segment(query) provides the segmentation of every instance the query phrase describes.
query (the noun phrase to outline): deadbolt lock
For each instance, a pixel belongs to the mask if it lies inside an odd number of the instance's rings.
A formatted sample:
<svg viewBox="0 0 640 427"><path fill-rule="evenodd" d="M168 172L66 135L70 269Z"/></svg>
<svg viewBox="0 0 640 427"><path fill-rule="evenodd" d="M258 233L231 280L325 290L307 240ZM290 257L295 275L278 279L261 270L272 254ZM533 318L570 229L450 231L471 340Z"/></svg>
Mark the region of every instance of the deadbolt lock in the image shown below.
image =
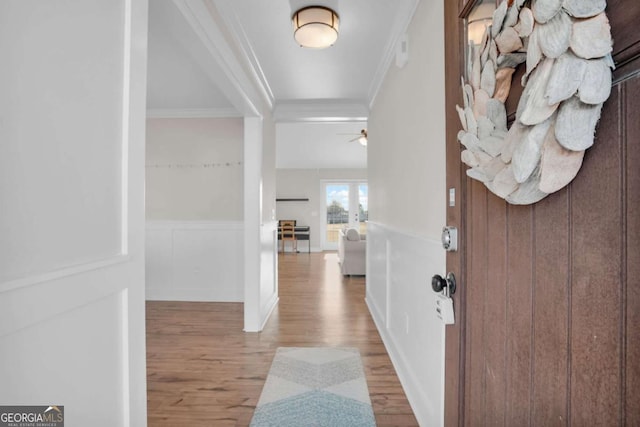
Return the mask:
<svg viewBox="0 0 640 427"><path fill-rule="evenodd" d="M441 237L443 248L447 251L456 251L458 247L458 233L456 227L447 226L443 228Z"/></svg>

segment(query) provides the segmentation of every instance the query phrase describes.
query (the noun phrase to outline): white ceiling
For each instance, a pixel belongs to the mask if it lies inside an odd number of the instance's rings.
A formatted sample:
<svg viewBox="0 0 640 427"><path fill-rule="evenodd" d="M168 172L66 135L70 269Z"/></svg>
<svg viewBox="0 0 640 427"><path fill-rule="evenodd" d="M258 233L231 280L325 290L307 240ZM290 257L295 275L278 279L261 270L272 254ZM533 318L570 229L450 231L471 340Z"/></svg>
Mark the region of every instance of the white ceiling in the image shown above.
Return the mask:
<svg viewBox="0 0 640 427"><path fill-rule="evenodd" d="M317 2L301 0L202 0L214 5L254 71L277 121L277 167L325 168L366 167L366 149L354 142L347 143L353 136L339 134L356 134L365 127L370 105L394 56L396 43L408 24L418 0L322 0ZM240 115L225 95L225 88L219 86L221 70L216 61L182 15L176 4L186 0L151 0L149 6L149 62L148 107L149 115L182 116L221 116ZM291 16L298 8L318 3L333 8L340 17L340 35L334 46L320 51L298 47L293 38Z"/></svg>
<svg viewBox="0 0 640 427"><path fill-rule="evenodd" d="M210 57L202 43L171 0L151 0L149 6L148 66L147 109L153 114L164 112L168 115L175 111L188 110L218 110L227 111L234 108L217 85L214 77L222 72L214 61Z"/></svg>
<svg viewBox="0 0 640 427"><path fill-rule="evenodd" d="M277 138L276 153L276 167L285 169L296 168L314 169L321 168L367 168L366 148L353 139L358 138L360 129L367 127L365 122L326 123L322 122L300 122L296 123L276 123Z"/></svg>

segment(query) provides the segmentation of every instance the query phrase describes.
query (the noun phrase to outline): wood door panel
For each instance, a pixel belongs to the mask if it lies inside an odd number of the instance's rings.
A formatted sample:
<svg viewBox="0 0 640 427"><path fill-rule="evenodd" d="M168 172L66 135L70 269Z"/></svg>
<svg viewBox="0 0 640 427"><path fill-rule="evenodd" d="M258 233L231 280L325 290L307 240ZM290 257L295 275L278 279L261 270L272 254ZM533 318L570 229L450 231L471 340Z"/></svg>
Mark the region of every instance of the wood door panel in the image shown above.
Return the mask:
<svg viewBox="0 0 640 427"><path fill-rule="evenodd" d="M636 78L623 84L623 91L625 102L624 114L626 127L623 134L625 138L623 147L627 166L624 182L626 187L625 198L626 203L625 210L626 241L624 242L626 251L625 266L622 284L626 285L623 290L624 311L626 315L624 328L626 352L623 359L625 378L625 402L626 426L640 426L640 358L640 293L640 286L638 286L638 277L640 277L640 175L637 171L637 167L640 163L640 151L637 146L640 141L640 122L637 115L640 110L640 78Z"/></svg>
<svg viewBox="0 0 640 427"><path fill-rule="evenodd" d="M473 378L468 383L465 396L467 417L470 423L478 425L484 424L484 412L485 368L484 364L485 356L485 333L487 329L485 323L485 310L472 310L467 312L467 338L468 342L466 359L467 363L466 371L468 378ZM470 182L471 196L470 210L467 214L477 223L483 225L470 229L469 240L469 252L475 255L469 260L469 270L474 286L468 288L467 297L470 301L486 301L486 273L485 268L487 235L486 230L487 213L486 206L487 192L483 184L476 182Z"/></svg>
<svg viewBox="0 0 640 427"><path fill-rule="evenodd" d="M577 425L610 425L611 421L619 419L620 409L620 352L621 296L620 277L622 208L621 199L621 146L618 134L620 99L616 88L604 108L602 118L598 126L595 144L586 154L580 177L572 183L571 200L571 290L570 325L571 345L570 361L571 367L571 420Z"/></svg>
<svg viewBox="0 0 640 427"><path fill-rule="evenodd" d="M506 355L507 391L506 395L507 405L507 425L529 425L531 385L531 367L532 337L531 332L532 300L531 289L533 270L531 263L533 238L532 231L532 211L530 207L516 206L509 206L507 216L508 231L507 292L507 320ZM492 301L485 309L492 310Z"/></svg>
<svg viewBox="0 0 640 427"><path fill-rule="evenodd" d="M486 282L485 305L491 305L491 309L486 311L485 368L485 392L486 396L485 409L485 425L497 426L505 425L506 407L506 359L505 346L508 325L507 318L507 261L507 207L505 202L492 194L488 194L487 203L487 245L485 253L487 278Z"/></svg>
<svg viewBox="0 0 640 427"><path fill-rule="evenodd" d="M533 288L534 325L533 382L533 394L532 425L548 426L562 425L566 422L568 379L568 347L569 261L569 222L568 218L569 208L569 192L565 191L551 195L535 205L534 211L535 249L533 261L535 274Z"/></svg>

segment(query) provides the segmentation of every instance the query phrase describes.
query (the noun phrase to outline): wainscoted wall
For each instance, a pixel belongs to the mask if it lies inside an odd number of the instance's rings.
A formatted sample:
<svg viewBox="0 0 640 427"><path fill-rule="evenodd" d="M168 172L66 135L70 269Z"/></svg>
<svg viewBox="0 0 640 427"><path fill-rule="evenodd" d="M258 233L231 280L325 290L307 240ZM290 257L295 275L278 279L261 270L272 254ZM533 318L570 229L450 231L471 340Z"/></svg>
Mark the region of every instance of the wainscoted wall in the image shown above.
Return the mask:
<svg viewBox="0 0 640 427"><path fill-rule="evenodd" d="M367 241L367 279L366 302L392 360L418 421L422 425L443 425L444 357L444 326L435 315L435 294L431 288L431 278L434 273L444 274L440 270L444 264L445 254L439 241L411 235L375 222L369 222Z"/></svg>
<svg viewBox="0 0 640 427"><path fill-rule="evenodd" d="M147 63L148 1L99 0L72 4L68 2L0 2L0 56L7 59L0 70L0 316L0 405L65 405L68 425L104 427L145 426L147 421L144 286L144 124ZM20 416L2 425L35 425Z"/></svg>
<svg viewBox="0 0 640 427"><path fill-rule="evenodd" d="M146 300L157 300L208 301L227 302L240 302L244 300L243 263L243 223L238 221L192 222L161 221L149 221L146 226Z"/></svg>

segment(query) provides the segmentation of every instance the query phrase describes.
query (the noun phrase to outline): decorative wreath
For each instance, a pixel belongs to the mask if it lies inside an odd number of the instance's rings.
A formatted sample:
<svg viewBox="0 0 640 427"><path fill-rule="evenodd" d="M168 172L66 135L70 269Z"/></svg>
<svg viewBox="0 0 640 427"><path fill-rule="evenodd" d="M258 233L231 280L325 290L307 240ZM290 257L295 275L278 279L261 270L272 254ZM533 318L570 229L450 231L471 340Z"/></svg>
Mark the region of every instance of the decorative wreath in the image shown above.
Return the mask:
<svg viewBox="0 0 640 427"><path fill-rule="evenodd" d="M457 138L465 148L460 158L468 166L467 175L484 183L490 191L512 204L532 204L572 182L581 167L585 150L593 145L595 129L603 104L610 95L614 64L611 56L612 44L609 21L605 13L606 0L504 0L494 12L492 25L487 28L480 44L470 51L468 65L469 83L462 78L464 108L456 106L463 128ZM510 91L515 68L526 61L526 72L522 79L524 90L518 104L515 120L508 130L505 102Z"/></svg>

